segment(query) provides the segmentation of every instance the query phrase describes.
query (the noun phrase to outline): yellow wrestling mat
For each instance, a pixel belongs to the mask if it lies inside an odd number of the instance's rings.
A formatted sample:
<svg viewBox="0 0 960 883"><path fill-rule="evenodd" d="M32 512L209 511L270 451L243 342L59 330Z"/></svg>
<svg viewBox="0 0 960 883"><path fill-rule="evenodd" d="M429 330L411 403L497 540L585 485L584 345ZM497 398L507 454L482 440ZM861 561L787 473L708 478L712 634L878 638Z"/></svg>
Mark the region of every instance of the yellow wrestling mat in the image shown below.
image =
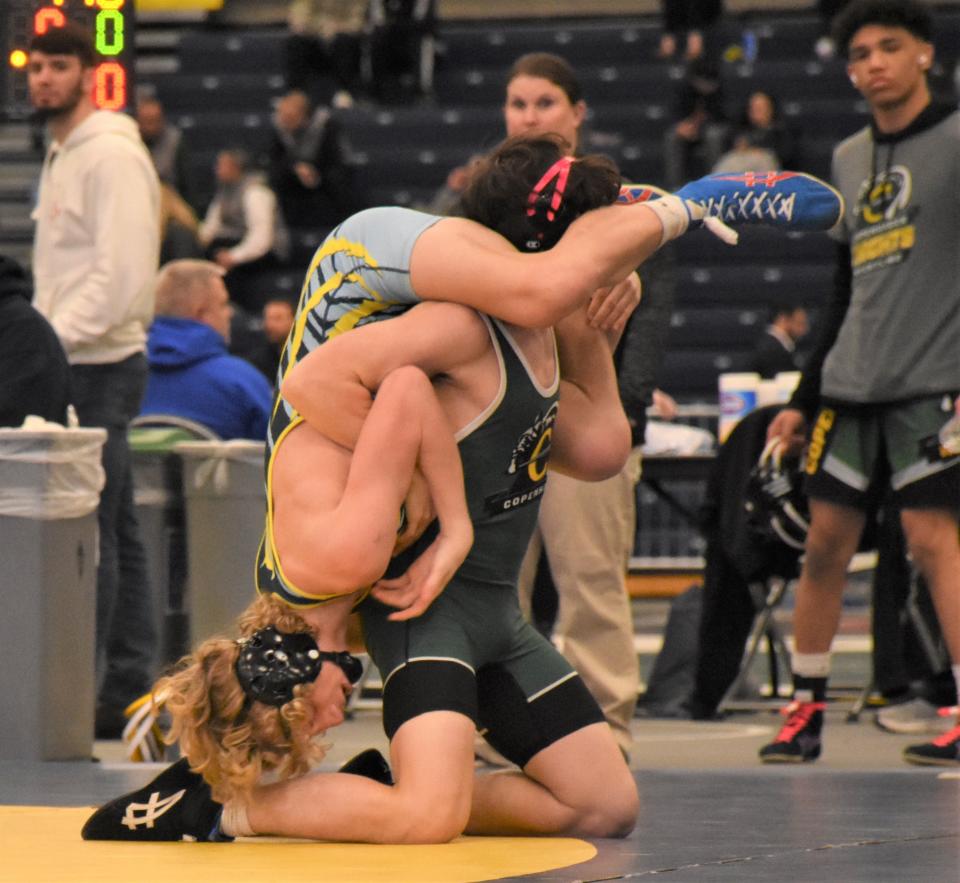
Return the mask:
<svg viewBox="0 0 960 883"><path fill-rule="evenodd" d="M112 881L198 883L303 880L321 880L339 883L467 883L553 870L586 861L596 856L596 848L583 840L565 838L461 837L449 844L428 846L396 846L320 843L274 838L254 838L229 844L90 842L81 840L79 831L93 808L63 808L2 806L0 812L0 881L15 883L101 883Z"/></svg>

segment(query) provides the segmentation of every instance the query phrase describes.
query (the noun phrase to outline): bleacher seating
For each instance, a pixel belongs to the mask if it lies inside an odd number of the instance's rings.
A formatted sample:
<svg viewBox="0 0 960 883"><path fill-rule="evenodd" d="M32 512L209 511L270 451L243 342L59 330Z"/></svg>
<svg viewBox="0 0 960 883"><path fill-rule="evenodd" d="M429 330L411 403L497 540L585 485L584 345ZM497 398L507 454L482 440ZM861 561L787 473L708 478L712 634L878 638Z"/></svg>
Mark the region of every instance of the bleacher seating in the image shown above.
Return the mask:
<svg viewBox="0 0 960 883"><path fill-rule="evenodd" d="M240 74L256 71L278 72L282 70L285 34L284 30L272 30L261 32L228 33L198 30L185 32L179 42L178 55L181 72L186 73L205 74L210 72Z"/></svg>
<svg viewBox="0 0 960 883"><path fill-rule="evenodd" d="M681 265L678 269L678 302L684 306L704 308L714 304L727 307L734 306L757 309L773 303L779 299L792 300L808 306L821 305L829 292L834 269L830 263L795 263L788 267L778 262L776 251L753 256L748 259L717 266L693 265Z"/></svg>
<svg viewBox="0 0 960 883"><path fill-rule="evenodd" d="M742 263L746 254L760 258L771 256L781 265L799 263L831 263L834 247L826 236L797 233L786 234L766 227L741 227L739 231L739 245L733 248L702 229L679 239L672 246L681 264L685 266L711 266L719 264Z"/></svg>
<svg viewBox="0 0 960 883"><path fill-rule="evenodd" d="M589 107L584 139L586 148L611 154L629 180L660 183L663 176L662 147L682 66L654 59L660 31L659 16L637 16L622 18L440 22L435 100L389 107L364 103L336 112L356 156L359 174L370 204L424 205L444 182L449 169L501 139L503 87L507 69L515 58L528 51L554 51L568 58L577 68ZM746 228L736 249L701 231L676 242L679 288L662 385L681 397L716 401L716 373L738 364L773 301L792 297L816 314L832 285L833 245L824 235L790 236L764 229ZM201 212L213 193L213 160L219 148L236 144L257 153L268 138L273 103L283 91L284 28L276 26L244 29L185 25L157 40L144 28L137 35L144 48L137 70L138 87L159 96L173 121L183 129L190 151L191 193ZM847 82L841 60L822 62L811 51L821 26L813 10L803 12L728 14L721 23L717 42L724 54L721 73L729 116L735 119L746 95L756 87L771 91L779 99L782 112L799 136L800 168L827 177L834 144L868 123L868 108ZM0 144L0 247L27 264L33 228L28 215L40 159L23 124ZM960 8L939 7L933 82L940 93L950 90L951 74L960 55ZM268 275L266 283L280 291L298 292L304 265L325 230L294 230L291 265ZM757 37L758 59L748 65L738 49L747 26Z"/></svg>
<svg viewBox="0 0 960 883"><path fill-rule="evenodd" d="M671 118L675 85L683 66L655 60L660 19L639 16L549 22L512 21L441 23L434 101L391 107L363 104L337 112L354 153L371 204L424 205L443 183L450 168L497 143L502 134L502 102L507 68L518 55L532 51L554 51L575 64L590 108L585 134L586 147L611 154L629 180L660 183L663 175L663 137ZM674 246L678 259L678 295L661 385L682 399L716 400L716 374L740 367L765 322L769 305L786 297L806 305L815 317L832 285L833 245L825 235L787 236L770 230L750 228L741 231L741 244L733 249L703 231L683 238ZM821 28L815 13L728 15L721 26L718 44L727 49L721 71L729 116L736 119L748 92L761 87L778 97L784 117L797 130L802 169L827 177L833 146L868 121L867 107L851 89L840 60L821 62L811 50ZM212 193L211 168L216 149L228 143L243 143L255 151L267 135L272 102L282 91L283 30L244 32L196 29L181 35L174 69L144 76L141 81L158 94L189 139L197 193ZM283 291L299 291L303 264L322 231L296 231L292 267L270 274L269 284ZM947 14L937 42L942 74L960 53L960 14ZM738 50L744 26L756 33L759 51L755 63L747 65Z"/></svg>
<svg viewBox="0 0 960 883"><path fill-rule="evenodd" d="M238 73L227 71L220 71L204 73L155 72L141 79L141 86L150 89L173 114L234 111L252 113L268 113L273 100L285 91L283 75L275 70L261 73Z"/></svg>
<svg viewBox="0 0 960 883"><path fill-rule="evenodd" d="M650 19L635 18L626 21L615 19L596 19L584 22L528 23L501 23L455 24L443 28L441 34L447 66L455 65L467 69L488 69L497 73L502 81L508 67L519 55L534 51L554 52L574 60L577 65L603 65L612 59L627 62L653 58L659 38L659 23Z"/></svg>
<svg viewBox="0 0 960 883"><path fill-rule="evenodd" d="M714 305L676 310L671 319L671 338L682 340L685 347L721 347L742 348L745 344L749 347L766 322L765 310L730 307L721 302Z"/></svg>

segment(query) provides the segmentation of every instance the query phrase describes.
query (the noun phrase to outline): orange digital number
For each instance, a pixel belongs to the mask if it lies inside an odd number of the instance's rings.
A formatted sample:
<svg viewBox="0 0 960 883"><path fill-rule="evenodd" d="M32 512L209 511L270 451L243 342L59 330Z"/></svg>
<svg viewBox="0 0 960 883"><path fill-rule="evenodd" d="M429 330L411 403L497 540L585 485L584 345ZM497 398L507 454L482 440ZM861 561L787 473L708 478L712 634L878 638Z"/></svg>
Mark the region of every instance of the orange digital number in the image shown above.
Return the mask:
<svg viewBox="0 0 960 883"><path fill-rule="evenodd" d="M126 106L127 100L126 72L123 66L116 61L102 62L95 70L94 89L94 103L98 108L106 110L120 110Z"/></svg>
<svg viewBox="0 0 960 883"><path fill-rule="evenodd" d="M50 7L45 7L40 9L35 13L34 20L34 33L37 35L45 34L52 27L63 27L66 21L63 11Z"/></svg>

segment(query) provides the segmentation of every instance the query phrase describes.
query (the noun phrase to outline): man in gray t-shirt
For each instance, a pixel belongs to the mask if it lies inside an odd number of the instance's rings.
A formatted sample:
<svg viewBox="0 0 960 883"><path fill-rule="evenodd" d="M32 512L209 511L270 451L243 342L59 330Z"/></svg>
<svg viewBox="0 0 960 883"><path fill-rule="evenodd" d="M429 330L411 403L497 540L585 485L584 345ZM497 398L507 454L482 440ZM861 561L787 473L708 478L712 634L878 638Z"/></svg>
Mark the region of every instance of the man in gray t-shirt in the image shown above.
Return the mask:
<svg viewBox="0 0 960 883"><path fill-rule="evenodd" d="M855 0L833 23L838 47L846 51L849 80L871 106L872 124L840 143L833 153L833 183L845 197L846 213L835 234L841 258L836 290L821 337L792 401L771 424L768 438L779 437L791 448L803 443L807 421L815 415L806 464L811 517L795 612L794 695L787 721L777 738L759 752L763 762L796 762L818 758L832 639L837 629L848 565L858 545L868 514L884 494L899 510L911 557L931 589L956 680L960 683L960 453L936 442L939 430L960 411L960 254L960 111L933 103L926 75L933 62L930 15L914 0ZM917 764L960 765L960 725L932 743L907 747L904 758Z"/></svg>

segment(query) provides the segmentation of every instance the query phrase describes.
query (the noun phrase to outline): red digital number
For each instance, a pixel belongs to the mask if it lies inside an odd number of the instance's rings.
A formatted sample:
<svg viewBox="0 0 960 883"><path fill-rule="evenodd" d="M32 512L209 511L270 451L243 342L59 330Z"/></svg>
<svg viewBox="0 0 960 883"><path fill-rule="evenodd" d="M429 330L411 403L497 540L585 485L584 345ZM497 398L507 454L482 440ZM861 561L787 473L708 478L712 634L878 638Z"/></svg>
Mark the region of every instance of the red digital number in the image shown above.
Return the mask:
<svg viewBox="0 0 960 883"><path fill-rule="evenodd" d="M102 62L95 70L94 91L94 103L98 108L106 110L122 110L127 104L126 72L123 66L116 61Z"/></svg>
<svg viewBox="0 0 960 883"><path fill-rule="evenodd" d="M63 12L58 9L50 7L44 7L37 11L34 18L34 30L35 34L40 35L45 34L52 27L61 27L65 24L66 20Z"/></svg>

